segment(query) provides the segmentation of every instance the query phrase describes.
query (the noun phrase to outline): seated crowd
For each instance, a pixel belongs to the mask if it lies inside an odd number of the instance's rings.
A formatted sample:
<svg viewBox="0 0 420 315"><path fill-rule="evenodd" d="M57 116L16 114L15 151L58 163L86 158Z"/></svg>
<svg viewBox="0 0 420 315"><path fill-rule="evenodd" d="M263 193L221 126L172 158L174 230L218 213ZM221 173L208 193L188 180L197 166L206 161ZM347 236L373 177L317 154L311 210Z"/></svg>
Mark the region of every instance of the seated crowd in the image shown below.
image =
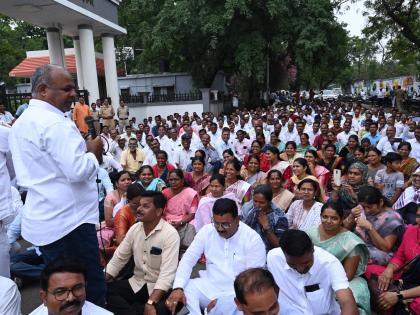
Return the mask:
<svg viewBox="0 0 420 315"><path fill-rule="evenodd" d="M420 128L415 119L418 113L407 115L394 110L386 113L377 108L366 109L358 103L320 103L289 106L274 105L254 110L237 110L229 115L215 117L212 113L159 116L146 118L138 125L133 117L122 131L103 125L101 135L107 151L104 155L98 188L99 213L102 222L97 226L97 235L107 286L106 311L87 301L85 267L77 261L64 257L44 266L36 247L23 255L15 247L10 270L14 279L32 280L41 278L42 305L31 314L59 314L64 309L73 314L142 314L291 314L420 314ZM17 216L8 228L9 242L14 245L20 234L20 220Z"/></svg>

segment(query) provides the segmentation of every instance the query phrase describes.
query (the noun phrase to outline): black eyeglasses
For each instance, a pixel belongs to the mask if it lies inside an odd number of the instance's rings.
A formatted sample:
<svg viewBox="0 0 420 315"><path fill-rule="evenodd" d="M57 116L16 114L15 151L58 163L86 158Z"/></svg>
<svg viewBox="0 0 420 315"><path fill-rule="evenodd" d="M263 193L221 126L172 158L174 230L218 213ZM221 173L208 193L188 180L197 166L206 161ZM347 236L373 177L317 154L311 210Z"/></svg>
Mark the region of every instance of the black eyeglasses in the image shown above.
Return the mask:
<svg viewBox="0 0 420 315"><path fill-rule="evenodd" d="M47 291L49 293L53 295L57 301L63 301L67 299L69 295L70 291L74 297L82 297L85 292L85 284L79 284L70 289L58 289L53 292Z"/></svg>
<svg viewBox="0 0 420 315"><path fill-rule="evenodd" d="M234 222L229 223L225 222L221 223L217 222L214 221L212 217L211 222L216 229L220 227L221 227L225 230L230 228L234 223Z"/></svg>

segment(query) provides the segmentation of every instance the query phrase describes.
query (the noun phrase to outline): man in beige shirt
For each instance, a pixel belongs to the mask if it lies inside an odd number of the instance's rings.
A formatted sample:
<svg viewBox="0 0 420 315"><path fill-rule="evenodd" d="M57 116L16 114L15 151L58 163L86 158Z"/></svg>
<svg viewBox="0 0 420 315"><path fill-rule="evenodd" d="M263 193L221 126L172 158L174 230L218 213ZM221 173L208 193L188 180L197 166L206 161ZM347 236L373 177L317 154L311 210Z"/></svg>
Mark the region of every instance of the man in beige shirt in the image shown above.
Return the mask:
<svg viewBox="0 0 420 315"><path fill-rule="evenodd" d="M140 168L142 166L145 159L145 155L142 150L138 148L138 143L136 139L129 139L128 145L128 149L124 150L121 155L121 159L120 161L121 165L125 171L128 171L131 175L135 175L135 174Z"/></svg>
<svg viewBox="0 0 420 315"><path fill-rule="evenodd" d="M100 116L102 119L103 126L107 126L110 128L114 128L115 126L114 115L115 115L113 107L110 105L107 99L105 99L100 109Z"/></svg>
<svg viewBox="0 0 420 315"><path fill-rule="evenodd" d="M117 116L119 120L118 126L119 124L119 129L120 133L123 133L126 126L128 126L129 110L127 105L122 101L121 100L120 105L117 109Z"/></svg>
<svg viewBox="0 0 420 315"><path fill-rule="evenodd" d="M141 196L137 212L138 218L140 222L133 225L128 232L111 259L106 268L106 280L109 281L107 293L107 308L115 314L136 314L152 315L170 314L165 305L165 300L168 292L172 287L178 263L180 240L178 233L171 225L161 218L166 204L166 199L162 193L153 191L144 191ZM130 279L110 282L116 277L132 256L134 260L134 274Z"/></svg>

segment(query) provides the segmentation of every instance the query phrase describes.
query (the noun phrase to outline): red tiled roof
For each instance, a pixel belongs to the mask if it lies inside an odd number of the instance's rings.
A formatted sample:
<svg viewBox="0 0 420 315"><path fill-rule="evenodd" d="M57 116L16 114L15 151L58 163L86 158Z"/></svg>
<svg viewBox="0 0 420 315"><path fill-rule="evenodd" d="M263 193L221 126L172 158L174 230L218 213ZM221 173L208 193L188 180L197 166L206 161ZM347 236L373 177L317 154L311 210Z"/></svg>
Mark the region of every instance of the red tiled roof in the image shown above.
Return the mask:
<svg viewBox="0 0 420 315"><path fill-rule="evenodd" d="M50 63L50 59L48 55L43 57L30 57L25 59L9 72L9 76L14 77L31 77L37 68L42 65ZM66 55L65 58L66 63L66 67L70 73L76 73L76 67L75 54L71 55ZM103 59L96 58L96 63L97 71L99 75L104 75L104 64Z"/></svg>

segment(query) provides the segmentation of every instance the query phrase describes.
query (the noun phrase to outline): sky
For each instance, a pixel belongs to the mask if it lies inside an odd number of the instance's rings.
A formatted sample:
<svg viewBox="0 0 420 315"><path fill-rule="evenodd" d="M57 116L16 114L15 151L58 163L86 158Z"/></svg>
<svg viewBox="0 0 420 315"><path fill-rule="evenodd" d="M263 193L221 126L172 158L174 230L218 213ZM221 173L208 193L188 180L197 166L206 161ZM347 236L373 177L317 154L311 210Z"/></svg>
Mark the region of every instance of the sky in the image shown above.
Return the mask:
<svg viewBox="0 0 420 315"><path fill-rule="evenodd" d="M367 17L363 16L363 11L366 10L362 0L355 3L353 3L345 4L342 9L338 12L336 12L336 16L339 22L345 22L347 25L346 29L348 30L351 36L361 36L361 31L366 25L367 21ZM349 10L345 10L344 8L346 5L351 7Z"/></svg>

